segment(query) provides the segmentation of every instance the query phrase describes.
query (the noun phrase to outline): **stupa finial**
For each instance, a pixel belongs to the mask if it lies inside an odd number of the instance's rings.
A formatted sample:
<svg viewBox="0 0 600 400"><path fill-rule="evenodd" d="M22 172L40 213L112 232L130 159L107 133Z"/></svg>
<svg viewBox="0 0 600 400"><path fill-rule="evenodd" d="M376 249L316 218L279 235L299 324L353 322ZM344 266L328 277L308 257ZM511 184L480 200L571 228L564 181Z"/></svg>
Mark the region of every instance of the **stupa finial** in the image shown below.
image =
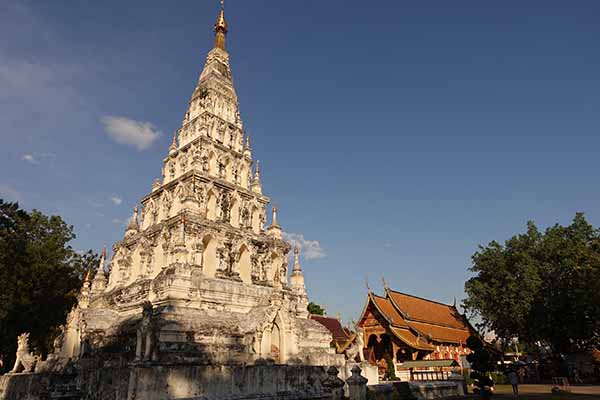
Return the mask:
<svg viewBox="0 0 600 400"><path fill-rule="evenodd" d="M221 0L220 5L220 10L219 15L216 22L214 26L215 36L215 42L214 47L220 49L225 50L225 37L228 31L228 25L225 18L224 9L224 0Z"/></svg>

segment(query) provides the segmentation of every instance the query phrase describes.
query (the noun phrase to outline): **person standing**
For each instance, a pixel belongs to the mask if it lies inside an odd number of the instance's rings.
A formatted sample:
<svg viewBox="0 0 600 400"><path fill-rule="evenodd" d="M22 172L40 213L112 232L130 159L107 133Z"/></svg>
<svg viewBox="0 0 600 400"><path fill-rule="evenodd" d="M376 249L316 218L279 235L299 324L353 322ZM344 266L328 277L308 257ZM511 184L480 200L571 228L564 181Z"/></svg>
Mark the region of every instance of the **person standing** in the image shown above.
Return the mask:
<svg viewBox="0 0 600 400"><path fill-rule="evenodd" d="M514 369L511 369L508 373L508 378L512 386L514 396L518 396L518 384L519 382L518 375Z"/></svg>

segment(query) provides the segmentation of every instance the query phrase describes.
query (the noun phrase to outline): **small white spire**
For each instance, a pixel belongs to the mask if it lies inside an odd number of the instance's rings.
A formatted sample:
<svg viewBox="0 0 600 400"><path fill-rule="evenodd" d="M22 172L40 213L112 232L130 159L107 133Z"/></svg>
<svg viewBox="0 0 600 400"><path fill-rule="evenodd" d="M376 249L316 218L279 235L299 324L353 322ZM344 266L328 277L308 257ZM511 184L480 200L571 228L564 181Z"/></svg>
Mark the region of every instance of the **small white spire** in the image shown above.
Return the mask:
<svg viewBox="0 0 600 400"><path fill-rule="evenodd" d="M137 204L134 208L133 214L127 227L126 233L135 233L139 231L138 214L138 207Z"/></svg>
<svg viewBox="0 0 600 400"><path fill-rule="evenodd" d="M272 222L271 226L279 227L277 220L277 212L278 210L276 206L275 205L272 209Z"/></svg>
<svg viewBox="0 0 600 400"><path fill-rule="evenodd" d="M103 246L103 251L102 251L100 259L96 273L92 281L91 287L92 291L96 293L101 291L105 289L107 281L104 269L106 257L106 246Z"/></svg>
<svg viewBox="0 0 600 400"><path fill-rule="evenodd" d="M258 182L260 182L260 162L261 161L257 160L256 165L256 171L254 176L254 180Z"/></svg>
<svg viewBox="0 0 600 400"><path fill-rule="evenodd" d="M251 158L252 155L250 142L250 138L248 134L246 134L245 140L243 146L243 152L244 156Z"/></svg>
<svg viewBox="0 0 600 400"><path fill-rule="evenodd" d="M294 247L294 258L293 273L301 273L301 268L299 260L299 248L297 244L297 242Z"/></svg>
<svg viewBox="0 0 600 400"><path fill-rule="evenodd" d="M174 132L174 133L172 142L169 148L169 153L170 153L174 152L177 148L177 131Z"/></svg>
<svg viewBox="0 0 600 400"><path fill-rule="evenodd" d="M290 286L294 292L300 295L306 299L306 290L303 273L301 269L299 258L299 248L297 243L295 243L294 250L294 263L293 268L290 279Z"/></svg>
<svg viewBox="0 0 600 400"><path fill-rule="evenodd" d="M98 267L97 274L96 274L98 277L98 274L104 274L104 270L106 255L106 247L104 244L103 249L101 254L100 261Z"/></svg>
<svg viewBox="0 0 600 400"><path fill-rule="evenodd" d="M278 210L276 206L275 205L272 209L272 220L271 224L267 229L267 234L270 236L280 239L282 238L282 230L278 223L277 218L277 214Z"/></svg>
<svg viewBox="0 0 600 400"><path fill-rule="evenodd" d="M256 193L262 194L262 187L260 179L260 162L258 159L256 162L256 171L253 178L251 186L251 190Z"/></svg>

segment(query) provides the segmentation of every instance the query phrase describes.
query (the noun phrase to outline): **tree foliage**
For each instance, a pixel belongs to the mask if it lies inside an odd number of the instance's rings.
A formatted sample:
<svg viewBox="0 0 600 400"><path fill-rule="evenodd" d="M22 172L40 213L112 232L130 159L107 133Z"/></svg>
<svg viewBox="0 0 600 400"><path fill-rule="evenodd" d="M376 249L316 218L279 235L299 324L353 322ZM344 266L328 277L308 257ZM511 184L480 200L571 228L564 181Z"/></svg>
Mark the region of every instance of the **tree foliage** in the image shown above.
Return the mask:
<svg viewBox="0 0 600 400"><path fill-rule="evenodd" d="M324 316L326 313L325 308L324 308L317 304L312 302L310 302L307 307L308 312L311 314L315 315L319 315Z"/></svg>
<svg viewBox="0 0 600 400"><path fill-rule="evenodd" d="M58 326L64 322L67 313L74 304L85 273L88 269L96 267L98 260L97 255L91 251L79 255L68 243L75 238L72 226L67 225L59 216L47 216L36 210L29 213L19 208L18 203L6 203L0 199L0 353L4 358L5 369L10 368L15 354L17 336L24 332L30 332L30 346L41 353L46 353L50 347L52 336Z"/></svg>
<svg viewBox="0 0 600 400"><path fill-rule="evenodd" d="M494 331L506 344L515 337L526 344L540 342L549 346L556 354L582 350L599 344L600 336L600 246L600 231L588 223L583 214L578 213L569 226L554 225L541 233L533 222L528 222L526 232L512 237L502 245L495 241L479 249L472 257L473 264L470 270L476 274L464 284L467 295L464 305L468 313L481 317L481 327Z"/></svg>

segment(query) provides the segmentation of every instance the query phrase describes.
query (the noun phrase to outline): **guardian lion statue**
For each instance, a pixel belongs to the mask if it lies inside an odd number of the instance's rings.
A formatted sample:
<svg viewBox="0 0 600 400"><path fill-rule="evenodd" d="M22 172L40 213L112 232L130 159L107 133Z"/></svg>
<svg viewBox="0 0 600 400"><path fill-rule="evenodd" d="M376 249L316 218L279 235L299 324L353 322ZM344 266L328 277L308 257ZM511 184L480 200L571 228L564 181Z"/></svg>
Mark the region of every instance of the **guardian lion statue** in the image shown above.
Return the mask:
<svg viewBox="0 0 600 400"><path fill-rule="evenodd" d="M366 361L365 360L363 352L364 345L364 341L363 337L364 333L362 329L358 329L356 333L354 343L346 349L345 353L348 360L355 360L356 356L358 356L360 362Z"/></svg>
<svg viewBox="0 0 600 400"><path fill-rule="evenodd" d="M142 306L143 308L142 319L136 333L136 346L135 361L156 361L158 357L157 350L158 344L157 331L157 327L153 317L153 304L147 301Z"/></svg>
<svg viewBox="0 0 600 400"><path fill-rule="evenodd" d="M24 370L22 371L27 373L32 372L39 357L29 352L29 333L22 333L18 338L18 346L16 354L16 360L13 368L10 373L17 373L21 365Z"/></svg>

